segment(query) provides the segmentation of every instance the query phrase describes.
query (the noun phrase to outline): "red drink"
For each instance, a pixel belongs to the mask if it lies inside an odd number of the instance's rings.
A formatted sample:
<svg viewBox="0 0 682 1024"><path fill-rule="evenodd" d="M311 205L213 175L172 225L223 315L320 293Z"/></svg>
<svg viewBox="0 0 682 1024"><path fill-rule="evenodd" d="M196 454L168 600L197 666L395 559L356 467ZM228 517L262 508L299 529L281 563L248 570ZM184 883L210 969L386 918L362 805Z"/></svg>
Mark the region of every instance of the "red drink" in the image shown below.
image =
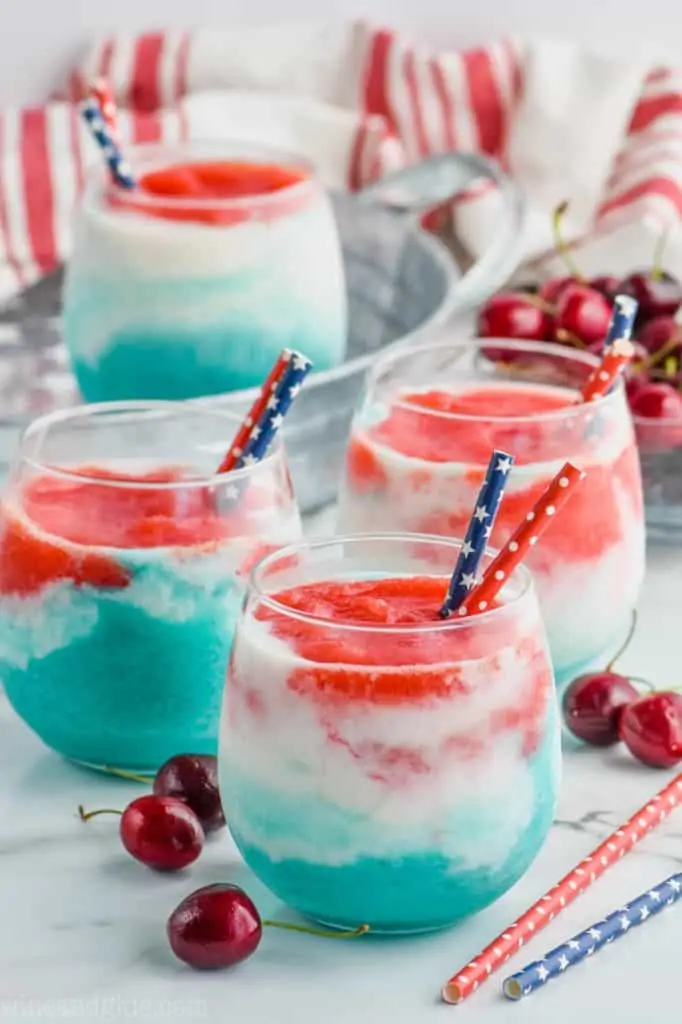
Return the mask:
<svg viewBox="0 0 682 1024"><path fill-rule="evenodd" d="M551 822L558 779L559 746L553 677L535 597L525 570L511 577L497 608L468 618L444 621L438 617L459 546L429 537L352 537L289 549L268 557L257 566L235 640L226 690L221 741L221 792L229 826L249 866L281 898L306 915L347 928L366 922L376 931L415 931L445 926L493 901L517 879L536 855Z"/></svg>

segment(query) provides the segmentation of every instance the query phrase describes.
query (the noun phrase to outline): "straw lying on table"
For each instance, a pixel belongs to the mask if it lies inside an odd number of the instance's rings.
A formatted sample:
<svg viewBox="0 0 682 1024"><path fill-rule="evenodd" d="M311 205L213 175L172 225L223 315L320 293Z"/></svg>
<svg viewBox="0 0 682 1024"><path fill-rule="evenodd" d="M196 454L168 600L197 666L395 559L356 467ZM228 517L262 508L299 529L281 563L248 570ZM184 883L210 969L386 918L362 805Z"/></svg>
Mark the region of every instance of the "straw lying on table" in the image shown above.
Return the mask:
<svg viewBox="0 0 682 1024"><path fill-rule="evenodd" d="M132 171L128 165L118 144L104 118L98 102L93 96L83 102L81 106L81 113L93 136L104 156L114 183L123 188L128 189L134 189L136 184Z"/></svg>
<svg viewBox="0 0 682 1024"><path fill-rule="evenodd" d="M283 349L263 384L259 394L243 421L217 471L221 474L256 463L264 457L286 414L312 367L312 362L299 352Z"/></svg>
<svg viewBox="0 0 682 1024"><path fill-rule="evenodd" d="M532 962L503 982L503 993L510 1001L523 998L565 972L569 967L591 956L606 945L626 935L631 928L642 925L652 917L682 898L682 873L677 873L585 930L575 935L569 940L545 954L541 960Z"/></svg>
<svg viewBox="0 0 682 1024"><path fill-rule="evenodd" d="M447 618L458 610L477 581L477 574L485 549L487 540L491 535L508 476L514 460L512 456L502 451L494 450L490 459L485 478L475 503L474 508L449 586L448 594L439 614L443 618Z"/></svg>
<svg viewBox="0 0 682 1024"><path fill-rule="evenodd" d="M442 997L445 1002L458 1004L467 998L496 970L521 948L525 942L544 927L580 894L599 878L604 872L628 852L647 834L659 825L667 815L682 799L682 773L661 790L626 822L605 840L586 858L534 904L470 962L452 976L442 989Z"/></svg>
<svg viewBox="0 0 682 1024"><path fill-rule="evenodd" d="M487 568L482 580L467 596L459 609L459 614L482 611L489 607L516 568L552 521L553 516L559 511L570 497L575 487L585 476L584 472L570 463L566 463L550 483L533 508Z"/></svg>

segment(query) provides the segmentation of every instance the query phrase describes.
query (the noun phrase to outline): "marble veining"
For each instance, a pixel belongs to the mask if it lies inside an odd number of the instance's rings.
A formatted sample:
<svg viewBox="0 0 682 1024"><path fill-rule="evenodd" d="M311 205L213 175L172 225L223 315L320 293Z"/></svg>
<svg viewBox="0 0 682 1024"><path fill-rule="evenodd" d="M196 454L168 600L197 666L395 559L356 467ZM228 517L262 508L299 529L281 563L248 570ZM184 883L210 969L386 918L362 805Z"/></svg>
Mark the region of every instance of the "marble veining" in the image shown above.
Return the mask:
<svg viewBox="0 0 682 1024"><path fill-rule="evenodd" d="M196 973L173 959L165 941L165 920L175 905L193 889L213 881L231 880L245 886L265 916L290 916L250 875L226 835L211 840L197 864L176 875L155 874L130 859L118 843L116 817L100 817L84 825L77 817L76 807L121 807L143 788L72 766L44 748L0 698L0 902L3 924L0 930L0 1022L81 1020L246 1021L250 1024L377 1024L425 1024L449 1014L471 1015L478 1024L519 1018L526 1024L574 1024L576 1019L595 1020L607 1011L620 1024L663 1020L676 997L682 908L674 908L513 1009L500 995L501 975L491 980L463 1009L438 1005L440 984L673 776L641 767L624 752L567 748L559 813L547 843L529 873L498 903L449 932L409 939L367 939L339 944L270 929L253 959L232 972ZM682 807L533 941L511 965L514 970L672 873L682 862ZM679 683L675 602L682 564L682 552L652 550L637 636L622 666L662 687ZM324 519L313 525L316 534L327 530Z"/></svg>

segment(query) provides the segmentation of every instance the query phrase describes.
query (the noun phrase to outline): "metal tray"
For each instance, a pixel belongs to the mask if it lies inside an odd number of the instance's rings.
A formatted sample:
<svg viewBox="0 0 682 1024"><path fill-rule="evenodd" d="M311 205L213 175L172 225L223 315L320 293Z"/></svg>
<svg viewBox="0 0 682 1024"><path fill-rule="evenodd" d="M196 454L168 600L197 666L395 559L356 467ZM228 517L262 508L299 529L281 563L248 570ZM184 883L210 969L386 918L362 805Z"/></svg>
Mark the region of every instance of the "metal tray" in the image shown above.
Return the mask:
<svg viewBox="0 0 682 1024"><path fill-rule="evenodd" d="M513 270L514 253L506 250L481 280L479 261L468 274L441 241L421 231L414 222L387 209L338 196L335 202L344 255L350 314L349 344L346 362L338 369L312 375L287 418L285 438L298 498L304 512L315 511L334 499L350 422L366 370L378 351L396 343L413 341L447 321L463 304L466 291L468 304L492 293ZM61 272L57 272L39 282L0 316L0 475L6 470L23 427L36 416L80 401L61 338L59 319ZM199 401L246 409L255 395L251 390ZM469 283L479 273L475 299Z"/></svg>

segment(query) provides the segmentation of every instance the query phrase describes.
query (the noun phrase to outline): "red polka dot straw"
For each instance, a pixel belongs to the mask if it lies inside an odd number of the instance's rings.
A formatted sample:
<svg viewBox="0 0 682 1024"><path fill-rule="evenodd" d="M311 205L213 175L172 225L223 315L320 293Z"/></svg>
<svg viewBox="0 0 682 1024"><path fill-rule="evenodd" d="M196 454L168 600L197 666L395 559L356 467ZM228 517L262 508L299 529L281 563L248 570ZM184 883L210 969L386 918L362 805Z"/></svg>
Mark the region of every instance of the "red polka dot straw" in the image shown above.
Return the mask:
<svg viewBox="0 0 682 1024"><path fill-rule="evenodd" d="M617 829L588 856L514 922L476 957L449 979L442 990L442 998L446 1003L459 1004L467 998L496 970L522 948L525 942L542 929L580 894L584 891L631 849L648 833L657 827L682 799L682 774L679 774L624 824Z"/></svg>
<svg viewBox="0 0 682 1024"><path fill-rule="evenodd" d="M90 85L88 89L89 95L95 99L99 106L103 120L107 126L111 135L117 143L120 143L120 132L118 118L118 112L112 91L106 79L102 78L97 78Z"/></svg>
<svg viewBox="0 0 682 1024"><path fill-rule="evenodd" d="M582 390L582 396L583 402L590 402L607 394L617 378L631 359L635 350L633 345L628 339L619 339L606 349L601 362L588 379Z"/></svg>
<svg viewBox="0 0 682 1024"><path fill-rule="evenodd" d="M470 593L459 609L460 616L488 608L510 576L552 521L552 517L563 507L577 485L585 476L584 472L570 463L566 463L550 483L533 508L526 516L507 543L488 566L481 581Z"/></svg>

